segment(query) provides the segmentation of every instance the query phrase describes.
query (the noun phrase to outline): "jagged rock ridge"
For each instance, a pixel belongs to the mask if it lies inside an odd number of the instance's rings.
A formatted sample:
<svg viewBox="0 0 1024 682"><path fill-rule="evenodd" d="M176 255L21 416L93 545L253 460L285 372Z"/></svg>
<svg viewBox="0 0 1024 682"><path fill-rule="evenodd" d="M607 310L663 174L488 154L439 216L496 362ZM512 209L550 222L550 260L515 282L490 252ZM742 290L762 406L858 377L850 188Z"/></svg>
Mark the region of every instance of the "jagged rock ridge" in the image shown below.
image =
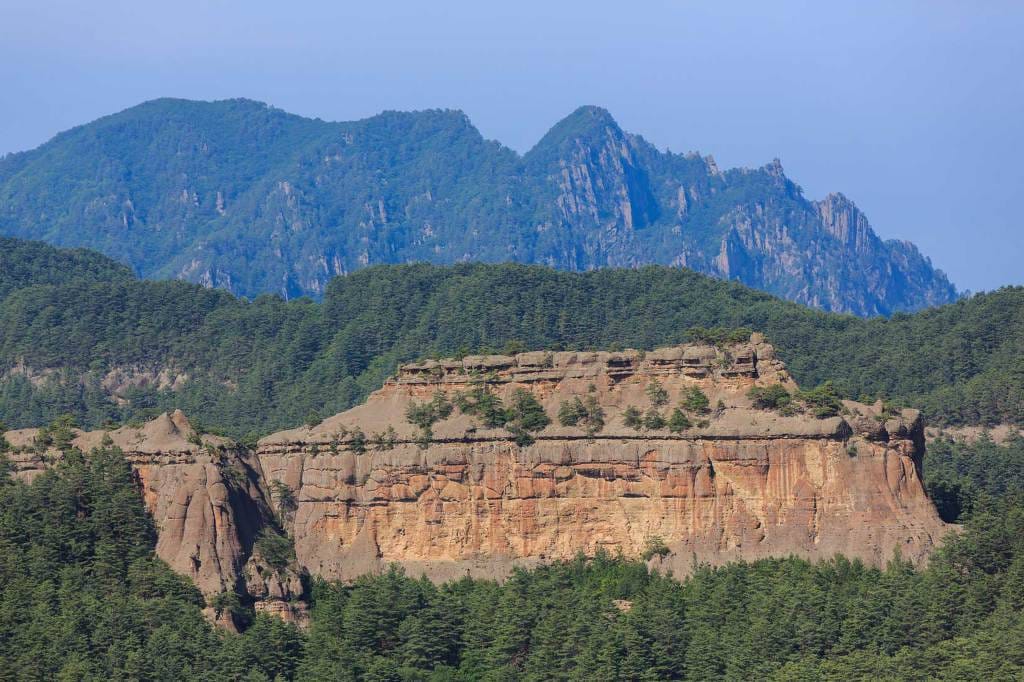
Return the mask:
<svg viewBox="0 0 1024 682"><path fill-rule="evenodd" d="M775 161L759 169L720 170L710 156L662 152L637 135L625 133L604 109L584 106L559 123L524 157L483 138L460 111L389 112L355 123L330 123L293 116L252 101L197 102L159 99L63 133L36 150L0 159L0 234L93 247L133 265L143 276L181 278L251 296L264 292L320 296L330 278L372 264L406 262L517 261L574 270L653 263L679 265L753 286L822 309L870 315L923 308L956 300L956 289L911 243L880 240L850 201L836 193L819 202L807 200Z"/></svg>

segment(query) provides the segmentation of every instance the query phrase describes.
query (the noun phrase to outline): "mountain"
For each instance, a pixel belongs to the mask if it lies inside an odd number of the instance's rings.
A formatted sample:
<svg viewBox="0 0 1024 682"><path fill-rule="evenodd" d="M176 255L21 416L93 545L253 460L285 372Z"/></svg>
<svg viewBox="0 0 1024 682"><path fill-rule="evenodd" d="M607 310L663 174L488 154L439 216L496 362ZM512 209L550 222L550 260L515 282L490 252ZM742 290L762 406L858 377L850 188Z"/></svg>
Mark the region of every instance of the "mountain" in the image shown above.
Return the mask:
<svg viewBox="0 0 1024 682"><path fill-rule="evenodd" d="M871 319L815 311L746 287L677 268L606 269L577 273L513 264L407 265L370 267L331 281L321 303L265 295L249 302L223 291L178 281L154 282L125 277L118 267L99 280L63 274L69 281L55 283L47 264L69 258L66 252L39 244L25 247L24 268L39 275L0 300L0 418L13 428L43 424L63 413L74 413L83 425L128 421L179 408L211 427L236 437L257 436L351 407L380 386L399 364L421 358L527 347L541 349L650 348L701 338L726 338L736 328L764 331L799 383L810 387L831 379L845 398L888 398L923 410L931 422L959 424L1024 423L1024 288L1009 288L915 314Z"/></svg>
<svg viewBox="0 0 1024 682"><path fill-rule="evenodd" d="M777 160L759 169L720 170L711 157L660 151L641 137L624 132L604 109L584 106L557 124L524 156L486 139L457 111L388 112L357 122L331 123L298 117L246 99L206 103L162 98L60 134L37 149L0 159L0 233L67 246L89 246L127 263L146 278L179 278L251 297L266 292L320 298L331 278L370 265L425 261L443 265L466 261L536 263L570 271L655 264L680 266L745 284L809 306L867 316L919 309L955 301L957 290L911 243L880 240L861 212L840 193L812 202L785 176Z"/></svg>

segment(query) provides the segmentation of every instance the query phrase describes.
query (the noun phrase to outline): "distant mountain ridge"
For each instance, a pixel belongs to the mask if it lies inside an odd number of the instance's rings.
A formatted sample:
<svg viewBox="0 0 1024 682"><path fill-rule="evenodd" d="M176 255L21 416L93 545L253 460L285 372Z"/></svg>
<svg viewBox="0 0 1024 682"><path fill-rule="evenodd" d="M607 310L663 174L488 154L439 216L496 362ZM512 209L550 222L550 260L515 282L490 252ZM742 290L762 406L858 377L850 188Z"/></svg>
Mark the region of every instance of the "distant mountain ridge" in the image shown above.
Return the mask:
<svg viewBox="0 0 1024 682"><path fill-rule="evenodd" d="M269 291L288 297L321 296L330 278L370 265L422 261L443 264L467 261L538 263L570 271L655 264L683 266L826 310L872 315L915 310L957 300L957 289L911 243L879 239L856 206L839 193L811 202L775 161L759 169L720 170L710 156L662 152L639 136L624 132L605 109L582 107L558 123L524 156L482 137L463 113L454 111L388 112L357 122L332 123L295 116L247 99L206 102L160 99L64 132L37 149L0 159L0 234L48 241L61 246L89 246L132 265L143 277L176 277L251 297Z"/></svg>

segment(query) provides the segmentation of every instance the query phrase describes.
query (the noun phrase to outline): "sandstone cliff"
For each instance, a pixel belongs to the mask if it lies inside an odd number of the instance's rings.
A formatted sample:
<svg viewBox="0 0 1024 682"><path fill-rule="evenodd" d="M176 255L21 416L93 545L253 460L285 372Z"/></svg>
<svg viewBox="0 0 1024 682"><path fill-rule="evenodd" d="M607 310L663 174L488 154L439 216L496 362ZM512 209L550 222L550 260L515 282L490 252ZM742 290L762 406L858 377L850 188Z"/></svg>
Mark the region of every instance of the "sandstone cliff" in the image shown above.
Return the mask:
<svg viewBox="0 0 1024 682"><path fill-rule="evenodd" d="M294 569L276 570L266 565L255 550L257 535L268 527L271 516L259 463L252 453L221 437L197 434L182 412L162 415L140 427L124 427L111 431L73 431L72 445L85 452L106 444L121 448L136 474L143 499L155 522L158 532L156 554L176 571L192 579L209 600L225 592L238 592L253 597L257 610L267 610L301 620L303 607L295 603L303 592ZM18 477L29 481L62 455L58 450L39 446L39 429L9 431L4 436L13 448L9 455ZM231 623L227 614L216 614L220 623Z"/></svg>
<svg viewBox="0 0 1024 682"><path fill-rule="evenodd" d="M755 336L754 342L723 348L688 346L643 353L529 353L407 365L366 403L317 425L274 434L260 441L257 453L264 476L294 492L298 504L290 523L299 563L315 573L344 580L394 561L439 580L469 575L501 576L513 567L603 550L636 556L658 538L668 546L663 566L685 573L696 560L714 562L793 554L819 559L840 552L879 565L897 551L916 561L925 556L946 531L921 485L922 425L916 410L883 416L880 407L846 403L843 416L825 418L754 409L747 394L751 386L794 385L771 347ZM507 405L518 388L530 391L553 418L563 401L593 396L604 413L603 429L551 424L533 436L533 444L518 446L508 430L486 427L479 418L456 409L432 425L430 442L404 417L411 403L424 404L442 392L450 397L483 385ZM665 416L696 386L709 398L708 414L691 414L692 427L675 433L667 427L635 429L625 424L628 407L651 411L650 387L655 380L664 392L660 413Z"/></svg>
<svg viewBox="0 0 1024 682"><path fill-rule="evenodd" d="M839 414L821 419L795 404L783 409L756 409L748 393L754 386L797 388L771 347L755 334L750 341L721 347L690 345L644 352L537 352L508 356L477 356L407 365L360 406L319 423L267 436L250 452L226 440L197 434L180 412L163 415L145 425L106 432L74 432L73 444L85 451L107 442L121 448L137 473L142 494L159 530L157 553L176 570L192 578L209 598L234 590L263 610L302 622L302 572L346 580L395 562L439 581L468 575L502 577L514 567L605 551L634 557L655 550L651 561L682 575L697 561L713 563L794 554L814 559L841 553L880 565L897 551L916 562L926 556L947 530L923 490L920 468L925 439L919 413L845 402ZM17 475L30 479L60 454L40 447L35 429L7 432ZM481 404L511 406L528 394L548 417L527 430L518 421L490 427ZM294 539L295 559L287 565L264 556L257 537L280 526ZM410 407L439 406L427 422L409 423ZM579 398L585 412L575 420L556 417Z"/></svg>

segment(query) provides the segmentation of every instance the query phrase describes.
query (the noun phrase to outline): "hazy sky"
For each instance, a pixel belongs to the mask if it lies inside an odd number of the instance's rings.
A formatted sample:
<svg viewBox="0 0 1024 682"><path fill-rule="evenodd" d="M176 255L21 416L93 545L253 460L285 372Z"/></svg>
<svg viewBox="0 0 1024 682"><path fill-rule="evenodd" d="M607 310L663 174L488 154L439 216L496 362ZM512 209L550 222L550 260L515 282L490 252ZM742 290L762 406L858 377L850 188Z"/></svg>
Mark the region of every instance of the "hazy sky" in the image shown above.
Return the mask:
<svg viewBox="0 0 1024 682"><path fill-rule="evenodd" d="M841 190L865 211L879 235L912 240L962 288L981 290L1024 281L1024 2L976 0L779 2L562 0L495 2L204 1L147 2L0 0L0 153L31 148L66 128L162 95L214 100L242 96L264 101L291 112L332 120L362 118L384 109L457 108L465 110L484 135L524 152L556 121L583 103L606 106L626 130L641 134L659 147L713 154L721 167L759 166L776 157L811 199Z"/></svg>

